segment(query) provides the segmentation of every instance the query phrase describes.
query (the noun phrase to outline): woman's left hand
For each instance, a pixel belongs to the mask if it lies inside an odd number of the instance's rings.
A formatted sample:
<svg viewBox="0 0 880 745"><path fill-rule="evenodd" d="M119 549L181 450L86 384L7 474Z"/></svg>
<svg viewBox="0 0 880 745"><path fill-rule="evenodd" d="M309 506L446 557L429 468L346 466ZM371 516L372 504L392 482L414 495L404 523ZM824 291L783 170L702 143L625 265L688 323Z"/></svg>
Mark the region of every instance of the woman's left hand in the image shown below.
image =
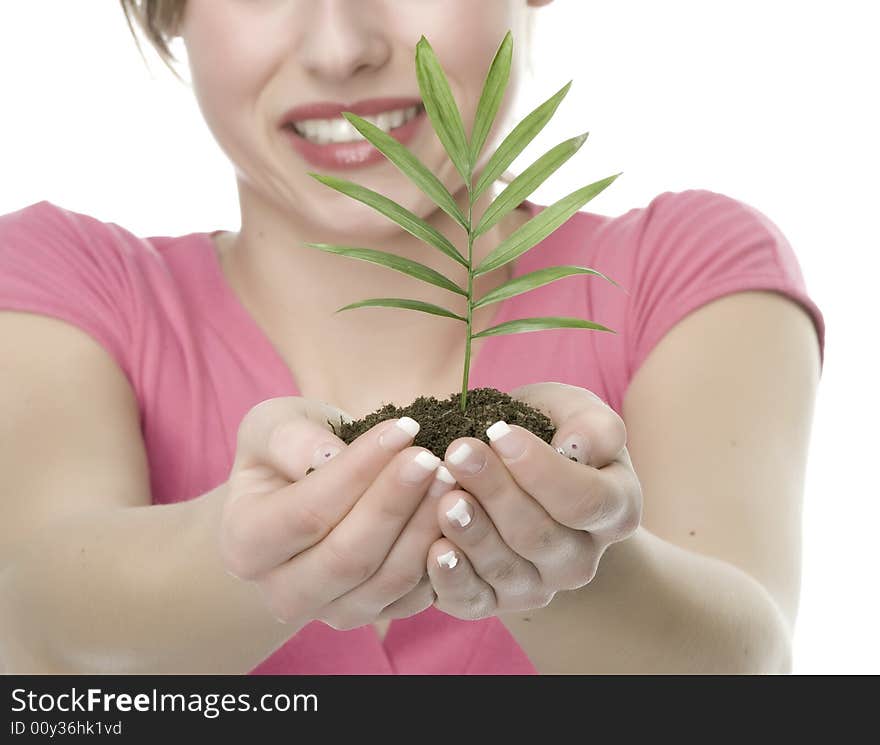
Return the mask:
<svg viewBox="0 0 880 745"><path fill-rule="evenodd" d="M553 382L525 385L510 392L511 396L545 412L557 427L552 446L522 427L511 425L509 433L493 440L491 446L476 438L460 438L449 444L443 463L460 485L438 500L438 520L444 536L431 545L428 556L428 572L437 596L434 606L458 618L473 620L502 613L547 606L557 591L576 589L592 581L606 547L630 536L641 522L642 490L626 449L626 430L623 420L597 396L584 388ZM471 448L459 454L461 443Z"/></svg>

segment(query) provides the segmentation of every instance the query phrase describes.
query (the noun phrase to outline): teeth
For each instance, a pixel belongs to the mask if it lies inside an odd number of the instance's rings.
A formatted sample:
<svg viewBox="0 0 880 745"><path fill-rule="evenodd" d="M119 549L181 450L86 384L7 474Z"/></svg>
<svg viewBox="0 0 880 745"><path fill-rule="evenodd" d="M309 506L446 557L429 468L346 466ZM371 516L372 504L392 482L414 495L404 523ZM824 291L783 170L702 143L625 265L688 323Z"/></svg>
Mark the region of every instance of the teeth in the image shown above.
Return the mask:
<svg viewBox="0 0 880 745"><path fill-rule="evenodd" d="M327 120L314 119L296 122L292 125L298 133L311 141L321 144L325 144L329 142L351 142L366 139L346 119L341 117ZM416 105L408 108L362 117L387 133L392 129L400 126L415 117L420 110L420 106Z"/></svg>

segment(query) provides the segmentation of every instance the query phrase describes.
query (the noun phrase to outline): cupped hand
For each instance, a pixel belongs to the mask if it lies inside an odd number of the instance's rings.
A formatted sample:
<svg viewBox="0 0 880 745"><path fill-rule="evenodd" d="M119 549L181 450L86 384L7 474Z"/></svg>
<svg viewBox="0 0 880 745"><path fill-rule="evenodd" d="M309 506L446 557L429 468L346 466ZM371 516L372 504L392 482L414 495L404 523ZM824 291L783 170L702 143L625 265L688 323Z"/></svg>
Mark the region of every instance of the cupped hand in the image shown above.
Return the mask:
<svg viewBox="0 0 880 745"><path fill-rule="evenodd" d="M321 402L299 397L283 397L265 400L247 412L239 427L236 456L228 482L220 523L218 540L222 563L229 574L257 585L269 610L280 622L299 626L316 619L342 631L383 619L403 618L429 607L436 597L425 570L425 554L440 534L436 519L436 501L455 484L445 469L438 470L440 461L428 449L410 446L418 424L407 417L378 423L348 445L327 428L326 419L339 417L340 411Z"/></svg>
<svg viewBox="0 0 880 745"><path fill-rule="evenodd" d="M507 612L548 606L557 591L581 588L594 578L601 558L608 546L632 535L641 521L642 490L626 449L626 429L622 418L593 393L581 387L554 382L525 385L510 392L511 396L544 412L557 427L551 445L518 425L489 427L491 446L476 438L458 438L448 446L443 462L460 486L438 499L437 517L443 536L428 549L427 570L437 596L435 607L458 618L473 620Z"/></svg>

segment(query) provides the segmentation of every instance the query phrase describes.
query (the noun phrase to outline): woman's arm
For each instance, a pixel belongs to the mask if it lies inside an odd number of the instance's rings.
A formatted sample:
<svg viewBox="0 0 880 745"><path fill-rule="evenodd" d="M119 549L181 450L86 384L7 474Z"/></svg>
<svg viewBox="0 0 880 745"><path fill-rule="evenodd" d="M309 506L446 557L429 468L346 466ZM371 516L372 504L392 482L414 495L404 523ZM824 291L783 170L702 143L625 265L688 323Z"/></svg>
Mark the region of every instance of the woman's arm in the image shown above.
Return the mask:
<svg viewBox="0 0 880 745"><path fill-rule="evenodd" d="M784 673L790 670L790 629L774 601L758 582L731 564L682 549L640 527L631 538L611 545L604 554L593 582L577 590L558 593L547 608L499 615L541 674L714 674Z"/></svg>
<svg viewBox="0 0 880 745"><path fill-rule="evenodd" d="M168 505L152 505L147 456L142 438L136 396L122 370L95 338L76 326L40 313L0 312L0 349L16 350L14 355L0 355L0 670L8 674L247 673L297 631L296 624L280 625L270 614L256 584L240 582L224 572L217 547L218 525L227 482L195 499Z"/></svg>
<svg viewBox="0 0 880 745"><path fill-rule="evenodd" d="M500 616L541 673L677 672L788 672L791 667L791 632L796 617L800 580L800 526L802 491L819 370L816 334L809 316L795 303L776 293L745 292L723 297L688 315L665 336L638 371L623 402L629 450L644 496L642 527L630 538L607 549L593 582L576 591L560 592L546 608Z"/></svg>
<svg viewBox="0 0 880 745"><path fill-rule="evenodd" d="M33 533L26 552L0 572L0 656L8 674L246 674L298 631L297 625L282 625L270 615L256 585L233 578L223 570L217 548L218 525L226 488L225 483L195 499L175 504L109 508L75 514Z"/></svg>

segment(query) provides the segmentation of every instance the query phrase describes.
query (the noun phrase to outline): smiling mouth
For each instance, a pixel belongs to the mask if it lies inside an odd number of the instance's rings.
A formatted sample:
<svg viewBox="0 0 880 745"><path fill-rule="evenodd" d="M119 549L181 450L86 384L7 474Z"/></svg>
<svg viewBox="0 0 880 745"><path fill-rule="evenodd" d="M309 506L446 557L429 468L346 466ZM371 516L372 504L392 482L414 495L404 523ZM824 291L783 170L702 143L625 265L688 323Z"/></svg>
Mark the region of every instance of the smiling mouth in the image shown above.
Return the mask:
<svg viewBox="0 0 880 745"><path fill-rule="evenodd" d="M377 119L379 115L361 116L364 119L377 126L387 134L394 130L402 128L420 116L427 113L423 102L415 106L416 111L411 117L400 124L394 127L381 126ZM281 126L282 128L291 132L300 138L312 142L316 142L309 138L298 129L295 122L287 122ZM355 139L324 144L346 144L350 142L362 142L366 139L358 135ZM344 122L354 133L359 134L352 124L343 117L340 117L332 121Z"/></svg>

